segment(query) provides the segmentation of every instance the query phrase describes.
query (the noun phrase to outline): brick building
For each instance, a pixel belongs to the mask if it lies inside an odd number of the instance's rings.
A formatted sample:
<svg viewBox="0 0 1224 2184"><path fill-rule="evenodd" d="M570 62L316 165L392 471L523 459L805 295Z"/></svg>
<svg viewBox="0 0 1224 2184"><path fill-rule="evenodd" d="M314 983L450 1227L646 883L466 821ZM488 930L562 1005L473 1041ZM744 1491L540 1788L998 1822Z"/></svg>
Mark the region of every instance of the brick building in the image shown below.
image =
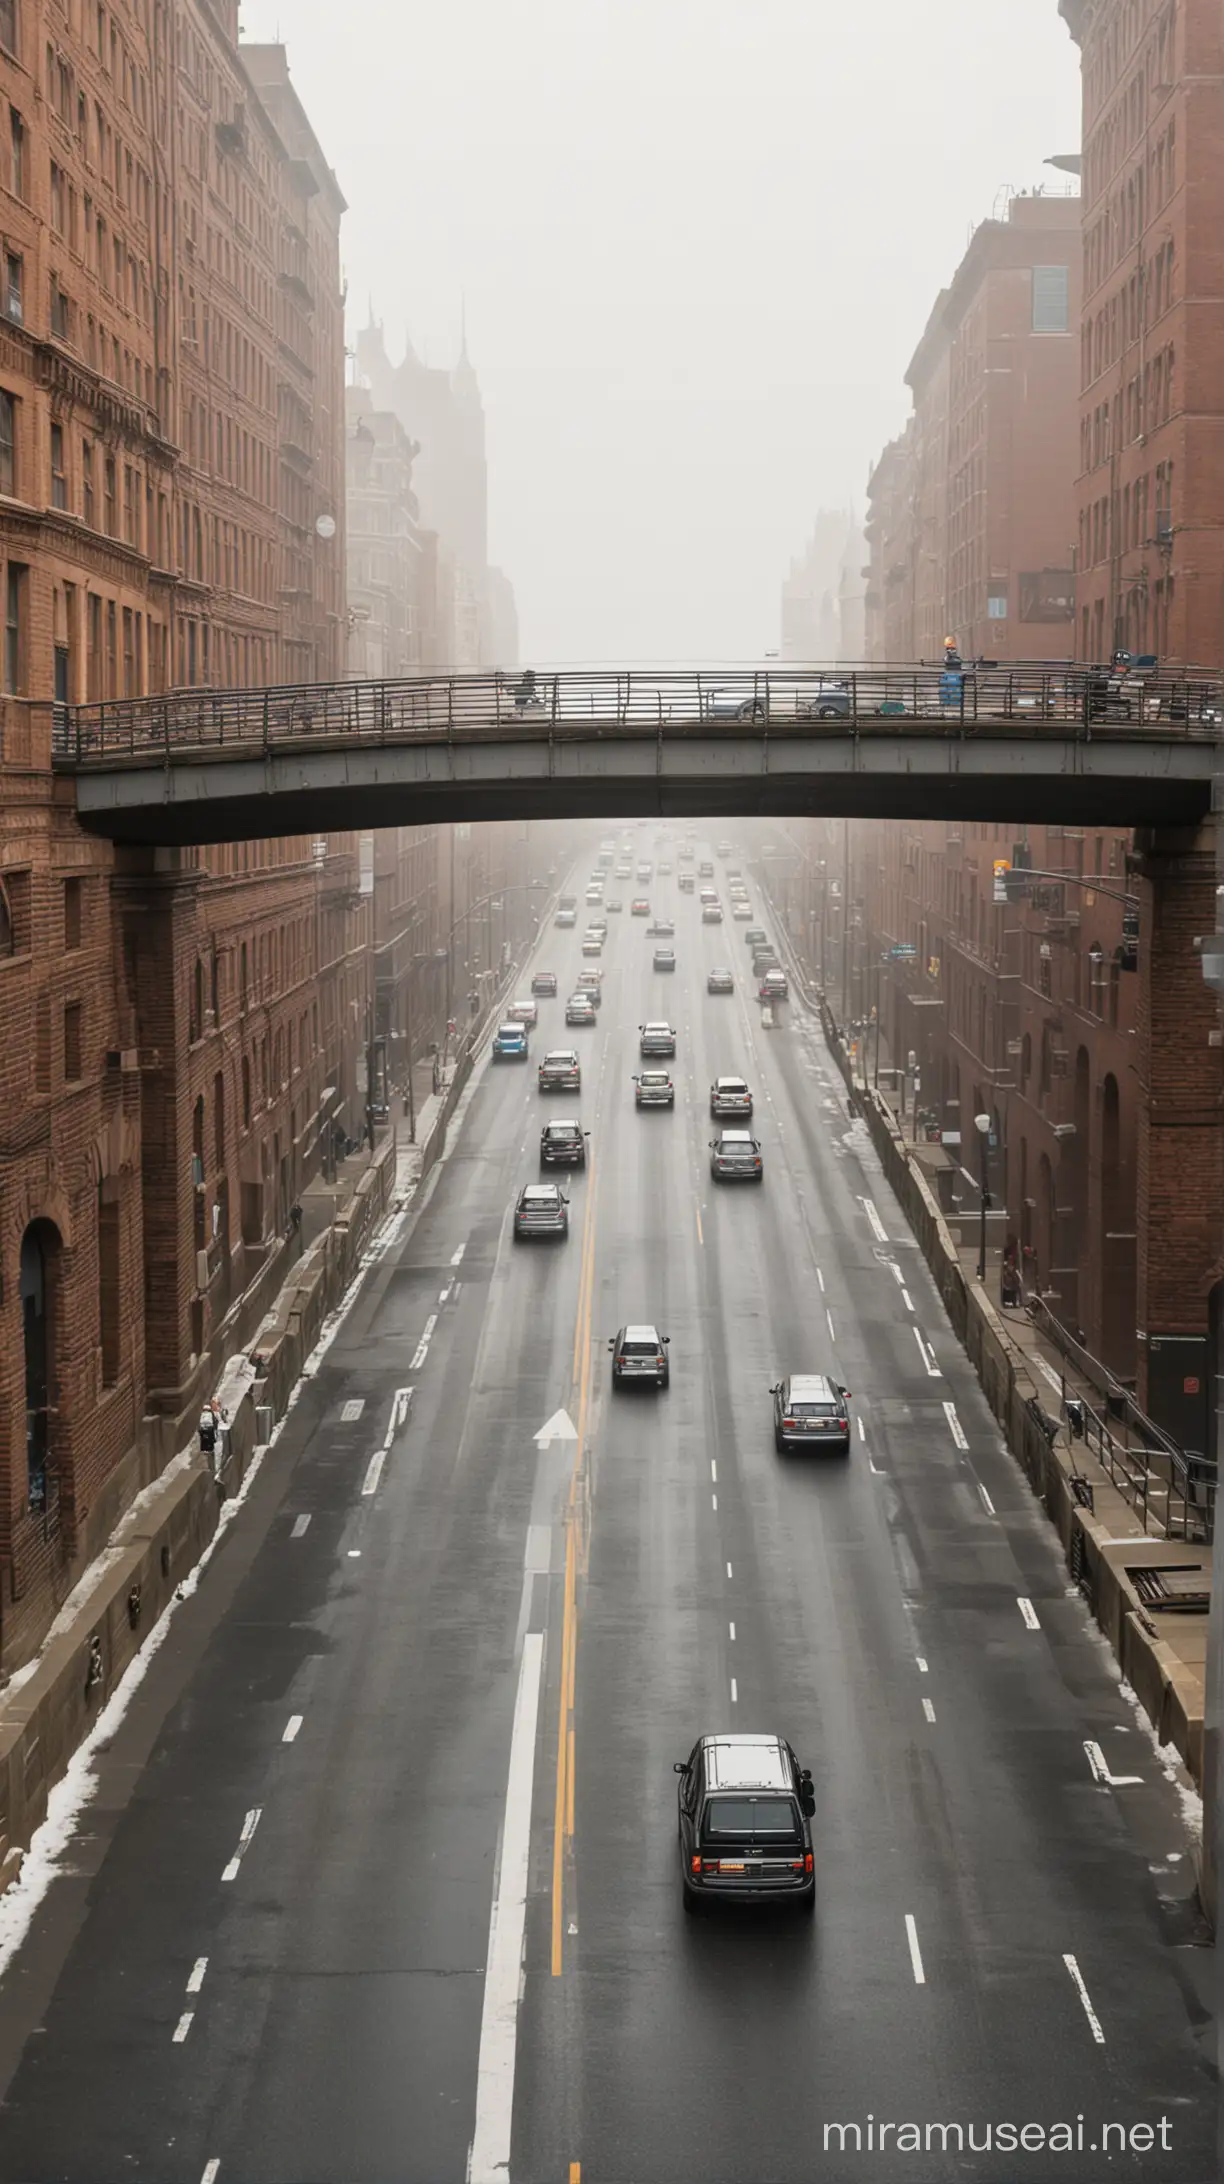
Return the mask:
<svg viewBox="0 0 1224 2184"><path fill-rule="evenodd" d="M877 657L938 659L947 634L953 634L966 657L1008 659L1069 656L1074 647L1073 564L1080 236L1078 199L1031 194L1011 197L1007 218L980 224L949 287L938 297L906 375L915 408L906 433L886 450L869 484L870 595L881 603L871 613Z"/></svg>
<svg viewBox="0 0 1224 2184"><path fill-rule="evenodd" d="M1132 1382L1152 1414L1190 1448L1211 1449L1215 1429L1208 1395L1219 1367L1224 1293L1224 1053L1193 935L1212 930L1214 872L1208 831L1198 842L1151 833L978 823L851 824L824 821L790 824L786 840L801 853L790 874L786 916L843 1021L863 1025L868 1061L890 1067L908 1067L909 1124L948 1200L976 1214L981 1173L976 1115L990 1116L989 1191L1006 1212L996 1240L1014 1244L1025 1282L1116 1376ZM1000 905L994 900L995 860L1030 868L1023 894Z"/></svg>
<svg viewBox="0 0 1224 2184"><path fill-rule="evenodd" d="M1060 0L1060 9L1081 49L1083 85L1082 171L1084 292L1080 369L1077 595L1080 655L1101 659L1116 645L1174 660L1221 665L1224 548L1218 516L1224 487L1224 245L1216 209L1224 166L1224 20L1213 0Z"/></svg>
<svg viewBox="0 0 1224 2184"><path fill-rule="evenodd" d="M24 1659L131 1493L156 1471L204 1391L235 1299L280 1249L289 1206L324 1154L333 1122L360 1129L359 1061L373 1020L368 918L355 836L232 845L197 853L118 853L82 834L49 765L51 703L136 695L169 684L339 672L343 623L343 364L338 236L342 200L288 83L282 49L239 49L236 6L186 0L174 10L119 0L82 12L49 0L0 1L0 84L8 104L0 294L0 561L6 620L0 685L0 1101L9 1120L0 1133L0 1670Z"/></svg>

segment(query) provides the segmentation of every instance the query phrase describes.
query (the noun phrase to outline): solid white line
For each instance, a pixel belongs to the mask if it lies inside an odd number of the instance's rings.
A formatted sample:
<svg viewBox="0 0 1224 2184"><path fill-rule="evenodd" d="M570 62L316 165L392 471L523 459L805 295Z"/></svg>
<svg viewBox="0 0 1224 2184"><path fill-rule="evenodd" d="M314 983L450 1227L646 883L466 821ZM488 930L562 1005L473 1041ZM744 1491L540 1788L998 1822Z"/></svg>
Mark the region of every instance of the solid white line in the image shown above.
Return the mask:
<svg viewBox="0 0 1224 2184"><path fill-rule="evenodd" d="M726 1566L728 1579L732 1579L732 1565L728 1561Z"/></svg>
<svg viewBox="0 0 1224 2184"><path fill-rule="evenodd" d="M907 1309L912 1312L915 1308L911 1296L906 1288L902 1285L902 1296Z"/></svg>
<svg viewBox="0 0 1224 2184"><path fill-rule="evenodd" d="M889 1239L874 1203L870 1198L864 1198L862 1202L875 1235L880 1243L888 1243Z"/></svg>
<svg viewBox="0 0 1224 2184"><path fill-rule="evenodd" d="M826 1287L823 1274L819 1268L817 1268L817 1278L821 1292L824 1293Z"/></svg>
<svg viewBox="0 0 1224 2184"><path fill-rule="evenodd" d="M929 1673L927 1660L920 1656L915 1656L918 1669L920 1673L925 1674Z"/></svg>
<svg viewBox="0 0 1224 2184"><path fill-rule="evenodd" d="M898 1285L899 1286L904 1286L904 1277L899 1264L894 1261L886 1262Z"/></svg>
<svg viewBox="0 0 1224 2184"><path fill-rule="evenodd" d="M927 1374L932 1377L942 1377L941 1371L934 1362L934 1354L925 1341L921 1332L916 1326L913 1330Z"/></svg>
<svg viewBox="0 0 1224 2184"><path fill-rule="evenodd" d="M185 2041L193 2021L194 2012L186 2011L179 2019L172 2037L173 2043L180 2044Z"/></svg>
<svg viewBox="0 0 1224 2184"><path fill-rule="evenodd" d="M524 1638L514 1712L498 1878L491 1910L480 2035L474 2132L467 2165L468 2184L507 2184L515 2078L515 2064L531 1840L531 1817L536 1738L544 1640L541 1632L528 1632Z"/></svg>
<svg viewBox="0 0 1224 2184"><path fill-rule="evenodd" d="M716 1493L712 1493L712 1507L715 1512L718 1508L718 1499Z"/></svg>
<svg viewBox="0 0 1224 2184"><path fill-rule="evenodd" d="M731 1699L732 1703L737 1703L738 1696L736 1678L731 1678Z"/></svg>
<svg viewBox="0 0 1224 2184"><path fill-rule="evenodd" d="M834 1326L831 1315L826 1307L826 1317L828 1325L830 1337L832 1341L836 1341Z"/></svg>
<svg viewBox="0 0 1224 2184"><path fill-rule="evenodd" d="M282 1743L289 1744L295 1741L302 1725L304 1716L294 1715L289 1718L282 1736Z"/></svg>
<svg viewBox="0 0 1224 2184"><path fill-rule="evenodd" d="M295 1519L291 1531L290 1538L295 1539L301 1538L305 1533L311 1520L309 1514L302 1514Z"/></svg>
<svg viewBox="0 0 1224 2184"><path fill-rule="evenodd" d="M857 1417L856 1422L859 1437L861 1442L865 1442L865 1429L861 1417Z"/></svg>
<svg viewBox="0 0 1224 2184"><path fill-rule="evenodd" d="M934 1724L936 1719L935 1711L933 1703L930 1699L924 1696L922 1702L924 1713L928 1722Z"/></svg>
<svg viewBox="0 0 1224 2184"><path fill-rule="evenodd" d="M716 1462L711 1459L710 1469L712 1481L717 1482L717 1475Z"/></svg>
<svg viewBox="0 0 1224 2184"><path fill-rule="evenodd" d="M958 1449L967 1450L969 1446L968 1439L959 1420L955 1404L950 1401L944 1401L943 1407L954 1441Z"/></svg>
<svg viewBox="0 0 1224 2184"><path fill-rule="evenodd" d="M422 1339L411 1359L409 1369L416 1371L420 1370L426 1361L429 1345L427 1340Z"/></svg>
<svg viewBox="0 0 1224 2184"><path fill-rule="evenodd" d="M979 1481L977 1486L980 1497L987 1514L993 1518L997 1514L991 1498L985 1486Z"/></svg>
<svg viewBox="0 0 1224 2184"><path fill-rule="evenodd" d="M462 1261L465 1249L465 1244L461 1244L451 1257L450 1264L457 1267Z"/></svg>
<svg viewBox="0 0 1224 2184"><path fill-rule="evenodd" d="M732 1620L729 1624L730 1641L734 1643L736 1636L736 1629L735 1624Z"/></svg>
<svg viewBox="0 0 1224 2184"><path fill-rule="evenodd" d="M1018 1596L1016 1600L1027 1629L1036 1630L1040 1628L1039 1620L1030 1598Z"/></svg>
<svg viewBox="0 0 1224 2184"><path fill-rule="evenodd" d="M905 1923L915 1983L925 1984L925 1975L917 1936L915 1920L911 1914L905 1914Z"/></svg>
<svg viewBox="0 0 1224 2184"><path fill-rule="evenodd" d="M363 1496L371 1496L377 1488L386 1457L385 1447L374 1453L370 1460L361 1491Z"/></svg>
<svg viewBox="0 0 1224 2184"><path fill-rule="evenodd" d="M198 1993L202 1986L209 1959L205 1956L196 1960L186 1984L186 1993Z"/></svg>
<svg viewBox="0 0 1224 2184"><path fill-rule="evenodd" d="M361 1556L361 1550L347 1550L347 1558L352 1559L359 1559Z"/></svg>
<svg viewBox="0 0 1224 2184"><path fill-rule="evenodd" d="M1105 2035L1091 2003L1086 1986L1074 1955L1064 1952L1063 1961L1076 1987L1097 2044L1105 2044Z"/></svg>

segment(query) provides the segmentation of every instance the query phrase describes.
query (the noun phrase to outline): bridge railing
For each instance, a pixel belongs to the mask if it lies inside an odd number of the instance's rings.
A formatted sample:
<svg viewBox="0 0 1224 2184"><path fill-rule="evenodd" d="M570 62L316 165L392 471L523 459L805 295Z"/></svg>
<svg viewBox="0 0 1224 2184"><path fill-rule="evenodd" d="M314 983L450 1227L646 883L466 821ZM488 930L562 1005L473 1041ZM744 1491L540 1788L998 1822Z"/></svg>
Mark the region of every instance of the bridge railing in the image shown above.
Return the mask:
<svg viewBox="0 0 1224 2184"><path fill-rule="evenodd" d="M502 734L509 738L733 731L747 724L781 735L929 731L934 722L953 732L1092 733L1095 726L1217 738L1224 724L1224 684L1206 670L1178 668L1116 676L1103 669L1037 662L1000 666L979 663L951 672L939 665L686 670L567 670L517 674L486 672L379 682L349 682L240 690L198 689L55 708L52 755L68 767L268 749L289 743L422 741Z"/></svg>

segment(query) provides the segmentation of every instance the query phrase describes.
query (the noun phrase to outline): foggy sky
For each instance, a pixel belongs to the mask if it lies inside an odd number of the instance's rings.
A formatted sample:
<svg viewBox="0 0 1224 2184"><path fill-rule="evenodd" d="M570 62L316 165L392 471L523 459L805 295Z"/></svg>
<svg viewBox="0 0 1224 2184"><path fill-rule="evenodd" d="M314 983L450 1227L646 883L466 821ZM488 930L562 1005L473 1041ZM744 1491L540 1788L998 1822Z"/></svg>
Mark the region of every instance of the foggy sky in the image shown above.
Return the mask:
<svg viewBox="0 0 1224 2184"><path fill-rule="evenodd" d="M481 380L489 430L491 551L517 589L524 661L755 659L778 643L778 587L820 504L863 503L868 464L909 412L902 376L936 294L1004 184L1066 186L1044 157L1079 147L1079 59L1052 0L609 0L310 0L242 0L243 35L286 42L293 79L350 205L341 240L354 330L372 293L394 359L407 331L431 364L454 360L465 294L469 352Z"/></svg>

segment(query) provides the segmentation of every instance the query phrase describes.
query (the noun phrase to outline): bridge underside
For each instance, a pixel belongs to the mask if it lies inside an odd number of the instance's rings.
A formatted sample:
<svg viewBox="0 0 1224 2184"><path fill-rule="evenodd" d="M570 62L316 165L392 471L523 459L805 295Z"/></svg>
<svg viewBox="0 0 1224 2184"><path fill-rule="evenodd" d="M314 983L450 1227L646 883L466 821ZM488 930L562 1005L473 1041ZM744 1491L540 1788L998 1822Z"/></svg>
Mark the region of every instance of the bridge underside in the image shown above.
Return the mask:
<svg viewBox="0 0 1224 2184"><path fill-rule="evenodd" d="M1075 825L1195 826L1209 812L1216 747L1208 741L1104 730L1090 739L1045 734L825 734L775 739L756 730L738 734L632 737L610 733L558 740L462 739L354 746L351 740L251 752L200 753L151 765L135 758L86 765L76 772L77 813L84 828L117 841L171 846L383 826L523 818L707 817L817 815L854 818L1042 821Z"/></svg>

